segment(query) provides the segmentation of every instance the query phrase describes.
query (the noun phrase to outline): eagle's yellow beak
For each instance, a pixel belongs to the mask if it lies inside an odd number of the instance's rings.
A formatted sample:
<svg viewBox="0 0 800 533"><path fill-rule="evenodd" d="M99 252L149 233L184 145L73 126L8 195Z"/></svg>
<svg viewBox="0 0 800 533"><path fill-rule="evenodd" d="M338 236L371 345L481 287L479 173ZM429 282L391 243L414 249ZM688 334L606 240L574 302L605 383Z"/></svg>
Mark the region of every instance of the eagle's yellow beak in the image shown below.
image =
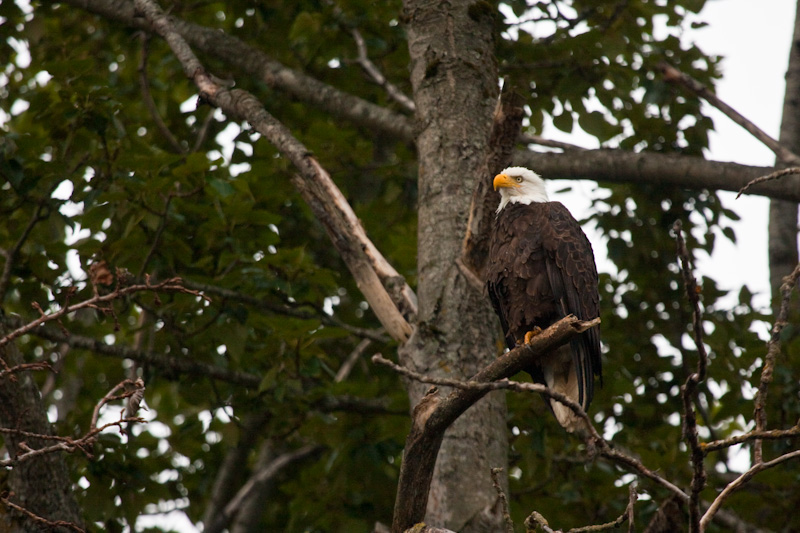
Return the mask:
<svg viewBox="0 0 800 533"><path fill-rule="evenodd" d="M512 178L505 174L500 174L496 175L493 181L493 186L494 190L501 188L517 188L521 185Z"/></svg>

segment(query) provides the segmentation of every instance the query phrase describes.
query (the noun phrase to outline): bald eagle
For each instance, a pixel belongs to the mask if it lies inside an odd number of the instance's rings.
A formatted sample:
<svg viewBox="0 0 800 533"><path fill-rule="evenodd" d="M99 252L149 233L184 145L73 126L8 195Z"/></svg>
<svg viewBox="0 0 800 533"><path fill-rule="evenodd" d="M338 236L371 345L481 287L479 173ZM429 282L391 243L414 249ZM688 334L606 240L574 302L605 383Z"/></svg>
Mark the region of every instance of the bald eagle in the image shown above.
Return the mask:
<svg viewBox="0 0 800 533"><path fill-rule="evenodd" d="M599 312L598 278L591 244L575 219L560 202L549 202L542 179L533 171L520 167L508 167L495 177L493 183L501 198L491 239L486 278L487 288L495 311L499 317L509 349L529 341L532 335L571 313L583 321L596 318ZM564 394L587 410L593 396L594 376L601 377L600 340L596 326L573 338L569 344L543 356L534 367L526 369L534 381ZM549 406L560 424L571 433L582 426L580 419L568 408L552 399Z"/></svg>

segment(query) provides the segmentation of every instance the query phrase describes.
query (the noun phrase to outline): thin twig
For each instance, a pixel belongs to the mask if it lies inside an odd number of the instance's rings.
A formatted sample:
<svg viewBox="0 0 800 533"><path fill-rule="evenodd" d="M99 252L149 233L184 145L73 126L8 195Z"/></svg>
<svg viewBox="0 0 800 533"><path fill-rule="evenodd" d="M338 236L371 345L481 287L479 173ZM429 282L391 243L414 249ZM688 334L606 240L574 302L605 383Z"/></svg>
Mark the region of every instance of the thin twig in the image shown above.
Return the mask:
<svg viewBox="0 0 800 533"><path fill-rule="evenodd" d="M497 493L502 506L503 517L507 533L514 533L514 525L510 515L508 501L500 483L499 474L503 472L503 468L492 468L490 471L494 487Z"/></svg>
<svg viewBox="0 0 800 533"><path fill-rule="evenodd" d="M662 62L657 66L665 81L682 85L699 96L718 109L731 119L772 150L781 161L795 165L800 164L800 157L774 139L746 118L720 99L701 83L666 62Z"/></svg>
<svg viewBox="0 0 800 533"><path fill-rule="evenodd" d="M800 437L800 425L796 425L788 430L776 430L752 431L741 435L737 435L729 438L701 444L703 451L707 454L716 451L729 448L729 447L747 442L761 440L776 440Z"/></svg>
<svg viewBox="0 0 800 533"><path fill-rule="evenodd" d="M186 150L175 137L164 122L158 111L149 88L149 81L147 71L147 62L149 54L149 35L143 32L141 34L141 50L140 61L138 66L140 90L142 95L142 99L157 128L167 141L175 152L179 154L185 154Z"/></svg>
<svg viewBox="0 0 800 533"><path fill-rule="evenodd" d="M603 531L619 528L626 520L629 522L629 531L633 532L633 508L634 504L637 499L637 495L634 484L632 482L629 487L629 501L624 512L617 518L614 521L603 524L593 525L570 529L566 533L587 533Z"/></svg>
<svg viewBox="0 0 800 533"><path fill-rule="evenodd" d="M7 334L0 339L0 347L4 346L13 340L33 330L43 324L84 308L104 309L99 304L110 302L126 295L144 291L157 292L174 292L194 295L209 301L208 297L197 291L183 287L181 278L173 277L156 284L151 284L147 275L145 283L118 287L113 291L104 295L98 295L79 303L63 307L56 311L48 314L44 314L37 319Z"/></svg>
<svg viewBox="0 0 800 533"><path fill-rule="evenodd" d="M781 333L788 322L788 318L791 296L800 275L800 264L798 264L792 272L784 278L781 287L782 300L780 309L773 326L770 338L767 344L767 352L761 374L758 389L754 399L754 416L757 432L762 432L766 430L767 421L765 408L769 384L772 382L775 362L781 351ZM762 443L760 439L754 441L754 462L759 463L763 460Z"/></svg>
<svg viewBox="0 0 800 533"><path fill-rule="evenodd" d="M363 339L361 341L346 359L337 372L334 378L334 382L339 383L345 380L349 375L357 361L359 360L368 347L372 344L372 340L368 339Z"/></svg>
<svg viewBox="0 0 800 533"><path fill-rule="evenodd" d="M751 187L761 183L774 180L779 179L787 175L796 174L800 173L800 167L791 167L785 169L779 170L769 174L750 181L738 191L736 198L737 199Z"/></svg>
<svg viewBox="0 0 800 533"><path fill-rule="evenodd" d="M800 449L787 453L767 462L761 462L753 465L749 470L727 485L723 490L715 499L706 511L700 522L701 531L704 531L708 524L729 496L751 480L756 474L790 460L800 457Z"/></svg>
<svg viewBox="0 0 800 533"><path fill-rule="evenodd" d="M416 109L415 103L386 78L377 67L369 58L365 41L358 29L354 28L350 30L357 47L358 55L355 61L372 80L374 83L386 90L387 94L405 110L410 113L414 113Z"/></svg>
<svg viewBox="0 0 800 533"><path fill-rule="evenodd" d="M567 151L575 150L582 151L588 150L586 148L568 143L545 138L534 134L521 134L519 137L519 142L523 144L533 144L555 148L558 148Z"/></svg>
<svg viewBox="0 0 800 533"><path fill-rule="evenodd" d="M0 304L2 304L10 282L12 268L13 268L16 261L16 257L22 247L33 229L37 223L47 218L47 216L42 216L42 212L46 206L46 201L40 201L24 230L13 246L2 254L5 258L2 274L0 274Z"/></svg>

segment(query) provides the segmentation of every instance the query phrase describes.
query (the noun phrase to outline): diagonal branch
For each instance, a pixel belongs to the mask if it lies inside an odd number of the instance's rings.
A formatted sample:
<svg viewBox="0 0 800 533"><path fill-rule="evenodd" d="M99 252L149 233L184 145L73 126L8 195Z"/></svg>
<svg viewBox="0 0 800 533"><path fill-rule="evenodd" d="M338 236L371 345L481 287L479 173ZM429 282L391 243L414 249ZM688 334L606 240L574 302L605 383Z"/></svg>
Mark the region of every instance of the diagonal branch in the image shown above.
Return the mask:
<svg viewBox="0 0 800 533"><path fill-rule="evenodd" d="M307 148L294 137L289 130L268 113L253 95L243 90L229 90L206 71L182 36L178 32L172 22L155 3L149 0L138 0L134 3L150 22L154 30L166 40L181 63L186 74L199 89L201 98L218 107L228 114L246 120L294 164L300 173L291 179L322 225L353 275L358 286L378 318L392 337L402 343L411 335L411 327L407 319L416 313L416 296L403 279L381 254L370 240L342 193Z"/></svg>
<svg viewBox="0 0 800 533"><path fill-rule="evenodd" d="M718 109L774 152L779 159L785 163L796 165L800 164L800 157L774 139L748 119L720 99L701 83L668 63L662 62L657 66L665 81L682 85Z"/></svg>
<svg viewBox="0 0 800 533"><path fill-rule="evenodd" d="M387 94L407 112L412 113L416 112L416 106L414 102L384 76L374 63L369 59L365 41L358 29L352 28L351 33L357 47L357 57L356 62L375 84L386 90Z"/></svg>

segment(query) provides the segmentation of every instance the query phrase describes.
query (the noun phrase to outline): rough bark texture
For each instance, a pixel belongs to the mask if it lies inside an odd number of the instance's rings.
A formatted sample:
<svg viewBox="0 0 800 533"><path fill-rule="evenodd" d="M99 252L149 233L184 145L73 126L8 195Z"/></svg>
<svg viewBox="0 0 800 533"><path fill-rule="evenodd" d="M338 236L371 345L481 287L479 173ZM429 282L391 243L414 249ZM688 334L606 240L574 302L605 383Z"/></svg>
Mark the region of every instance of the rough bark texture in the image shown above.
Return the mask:
<svg viewBox="0 0 800 533"><path fill-rule="evenodd" d="M798 222L798 207L796 202L773 200L770 202L768 238L769 254L770 282L773 298L773 314L777 317L777 310L780 305L780 287L784 276L790 273L798 262L797 230ZM798 7L786 78L786 85L781 126L779 139L782 145L796 153L800 152L800 1Z"/></svg>
<svg viewBox="0 0 800 533"><path fill-rule="evenodd" d="M473 288L458 268L472 193L484 162L492 115L498 91L496 65L493 57L492 10L480 8L482 4L459 0L447 3L436 0L408 0L403 4L411 61L411 78L417 110L417 146L419 158L418 287L419 309L417 329L399 354L404 364L422 373L455 377L472 376L496 354L496 321L486 296ZM490 469L507 464L507 439L505 423L505 401L502 393L492 393L462 416L445 434L431 487L426 523L464 532L501 530L502 517L493 511L498 496L491 483ZM408 386L412 405L416 405L429 386L413 383Z"/></svg>
<svg viewBox="0 0 800 533"><path fill-rule="evenodd" d="M49 521L67 521L82 527L83 521L72 492L72 488L63 453L50 453L19 463L8 473L8 477L0 486L0 492L11 491L10 501ZM38 388L29 372L22 372L0 379L0 425L5 428L18 430L41 435L52 435L51 429ZM0 504L0 531L9 533L39 531L69 531L65 528L39 527L29 519L13 513ZM33 449L41 448L53 443L42 439L5 432L1 437L10 457L15 457L26 446ZM10 368L24 362L14 342L0 348L0 356ZM0 327L0 337L7 332L5 328Z"/></svg>

